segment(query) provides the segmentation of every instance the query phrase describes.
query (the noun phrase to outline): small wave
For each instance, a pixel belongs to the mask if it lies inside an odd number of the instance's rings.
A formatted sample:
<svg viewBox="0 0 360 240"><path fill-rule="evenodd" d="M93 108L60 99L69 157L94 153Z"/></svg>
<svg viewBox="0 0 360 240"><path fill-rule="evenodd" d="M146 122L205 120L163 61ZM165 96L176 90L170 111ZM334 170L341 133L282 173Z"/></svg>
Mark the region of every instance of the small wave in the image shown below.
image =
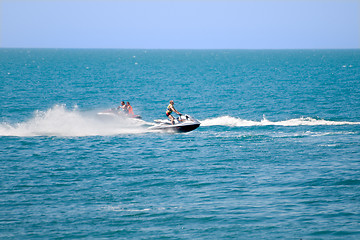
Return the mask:
<svg viewBox="0 0 360 240"><path fill-rule="evenodd" d="M119 116L100 116L93 112L81 112L75 107L71 110L66 109L65 105L56 105L46 111L37 111L34 113L34 117L27 121L14 124L0 123L0 136L18 136L22 137L33 136L62 136L67 137L90 136L94 136L98 135L105 136L109 135L145 133L147 128L142 127L143 123L141 121Z"/></svg>
<svg viewBox="0 0 360 240"><path fill-rule="evenodd" d="M256 121L246 120L229 116L223 116L215 118L207 119L201 121L201 126L224 126L235 127L258 126L304 126L302 125L308 126L331 125L359 125L360 122L334 121L322 120L316 119L309 117L304 117L293 119L283 121L279 121L273 122L268 120L264 117L261 121Z"/></svg>

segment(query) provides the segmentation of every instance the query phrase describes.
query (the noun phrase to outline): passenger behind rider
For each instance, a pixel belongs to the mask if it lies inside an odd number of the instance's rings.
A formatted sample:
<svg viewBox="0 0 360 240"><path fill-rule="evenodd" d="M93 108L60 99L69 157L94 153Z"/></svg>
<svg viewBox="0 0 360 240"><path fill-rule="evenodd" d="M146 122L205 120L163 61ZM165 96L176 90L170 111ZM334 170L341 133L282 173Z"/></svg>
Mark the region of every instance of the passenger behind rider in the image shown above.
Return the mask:
<svg viewBox="0 0 360 240"><path fill-rule="evenodd" d="M129 102L127 102L126 105L126 111L125 112L131 116L133 117L134 115L133 109Z"/></svg>
<svg viewBox="0 0 360 240"><path fill-rule="evenodd" d="M172 115L171 116L172 112L174 112L181 116L181 113L177 111L174 107L174 101L172 100L170 100L170 103L167 108L166 115L168 116L171 121L172 125L176 124L175 123L175 119Z"/></svg>

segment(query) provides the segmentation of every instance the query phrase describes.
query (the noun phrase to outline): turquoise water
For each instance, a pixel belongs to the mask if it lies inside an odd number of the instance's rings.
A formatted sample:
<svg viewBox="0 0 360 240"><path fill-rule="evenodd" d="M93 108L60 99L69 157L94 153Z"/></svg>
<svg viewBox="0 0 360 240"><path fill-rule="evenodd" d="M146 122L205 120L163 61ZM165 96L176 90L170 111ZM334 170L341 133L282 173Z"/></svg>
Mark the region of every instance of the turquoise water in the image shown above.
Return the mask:
<svg viewBox="0 0 360 240"><path fill-rule="evenodd" d="M360 50L130 50L0 49L0 115L0 239L72 239L76 238L115 239L360 239ZM165 119L165 109L170 99L175 100L175 106L180 112L189 114L201 121L201 126L192 133L174 134L148 131L154 119ZM131 101L135 113L143 117L142 121L115 116L101 116L96 113L118 106L121 100Z"/></svg>

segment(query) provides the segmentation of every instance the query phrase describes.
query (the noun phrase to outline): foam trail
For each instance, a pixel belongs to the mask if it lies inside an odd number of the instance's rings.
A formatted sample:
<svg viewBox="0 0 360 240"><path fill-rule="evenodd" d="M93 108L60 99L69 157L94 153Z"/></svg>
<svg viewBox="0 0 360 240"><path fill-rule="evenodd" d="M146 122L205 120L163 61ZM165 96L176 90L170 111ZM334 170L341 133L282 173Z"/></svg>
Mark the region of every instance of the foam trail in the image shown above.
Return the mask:
<svg viewBox="0 0 360 240"><path fill-rule="evenodd" d="M80 112L76 107L72 110L67 110L64 105L57 105L45 111L36 111L33 118L27 121L14 124L0 123L0 136L81 136L94 136L98 135L103 136L123 134L129 134L142 133L146 132L146 128L142 127L144 123L140 121L132 119L116 116L109 116L103 117L99 116L95 113L87 112Z"/></svg>
<svg viewBox="0 0 360 240"><path fill-rule="evenodd" d="M264 117L261 121L257 121L245 120L229 116L222 116L220 117L208 119L201 121L201 126L223 126L236 127L259 126L304 126L302 125L309 126L332 125L359 125L360 122L334 121L320 120L308 117L304 118L304 117L293 119L282 121L273 122L268 120Z"/></svg>

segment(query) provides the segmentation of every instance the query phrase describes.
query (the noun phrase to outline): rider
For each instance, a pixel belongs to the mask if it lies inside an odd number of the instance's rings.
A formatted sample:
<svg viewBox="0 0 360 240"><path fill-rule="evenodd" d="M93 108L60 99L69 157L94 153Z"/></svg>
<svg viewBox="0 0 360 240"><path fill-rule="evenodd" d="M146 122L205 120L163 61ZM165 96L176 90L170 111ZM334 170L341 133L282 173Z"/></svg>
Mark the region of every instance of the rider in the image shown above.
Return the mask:
<svg viewBox="0 0 360 240"><path fill-rule="evenodd" d="M126 106L124 101L121 101L121 106L117 106L119 107L116 109L120 110L120 109L125 112L126 110Z"/></svg>
<svg viewBox="0 0 360 240"><path fill-rule="evenodd" d="M170 103L167 108L166 115L168 116L174 126L175 122L175 118L170 114L174 111L174 112L181 116L181 113L177 111L174 107L174 101L172 100L170 100Z"/></svg>

